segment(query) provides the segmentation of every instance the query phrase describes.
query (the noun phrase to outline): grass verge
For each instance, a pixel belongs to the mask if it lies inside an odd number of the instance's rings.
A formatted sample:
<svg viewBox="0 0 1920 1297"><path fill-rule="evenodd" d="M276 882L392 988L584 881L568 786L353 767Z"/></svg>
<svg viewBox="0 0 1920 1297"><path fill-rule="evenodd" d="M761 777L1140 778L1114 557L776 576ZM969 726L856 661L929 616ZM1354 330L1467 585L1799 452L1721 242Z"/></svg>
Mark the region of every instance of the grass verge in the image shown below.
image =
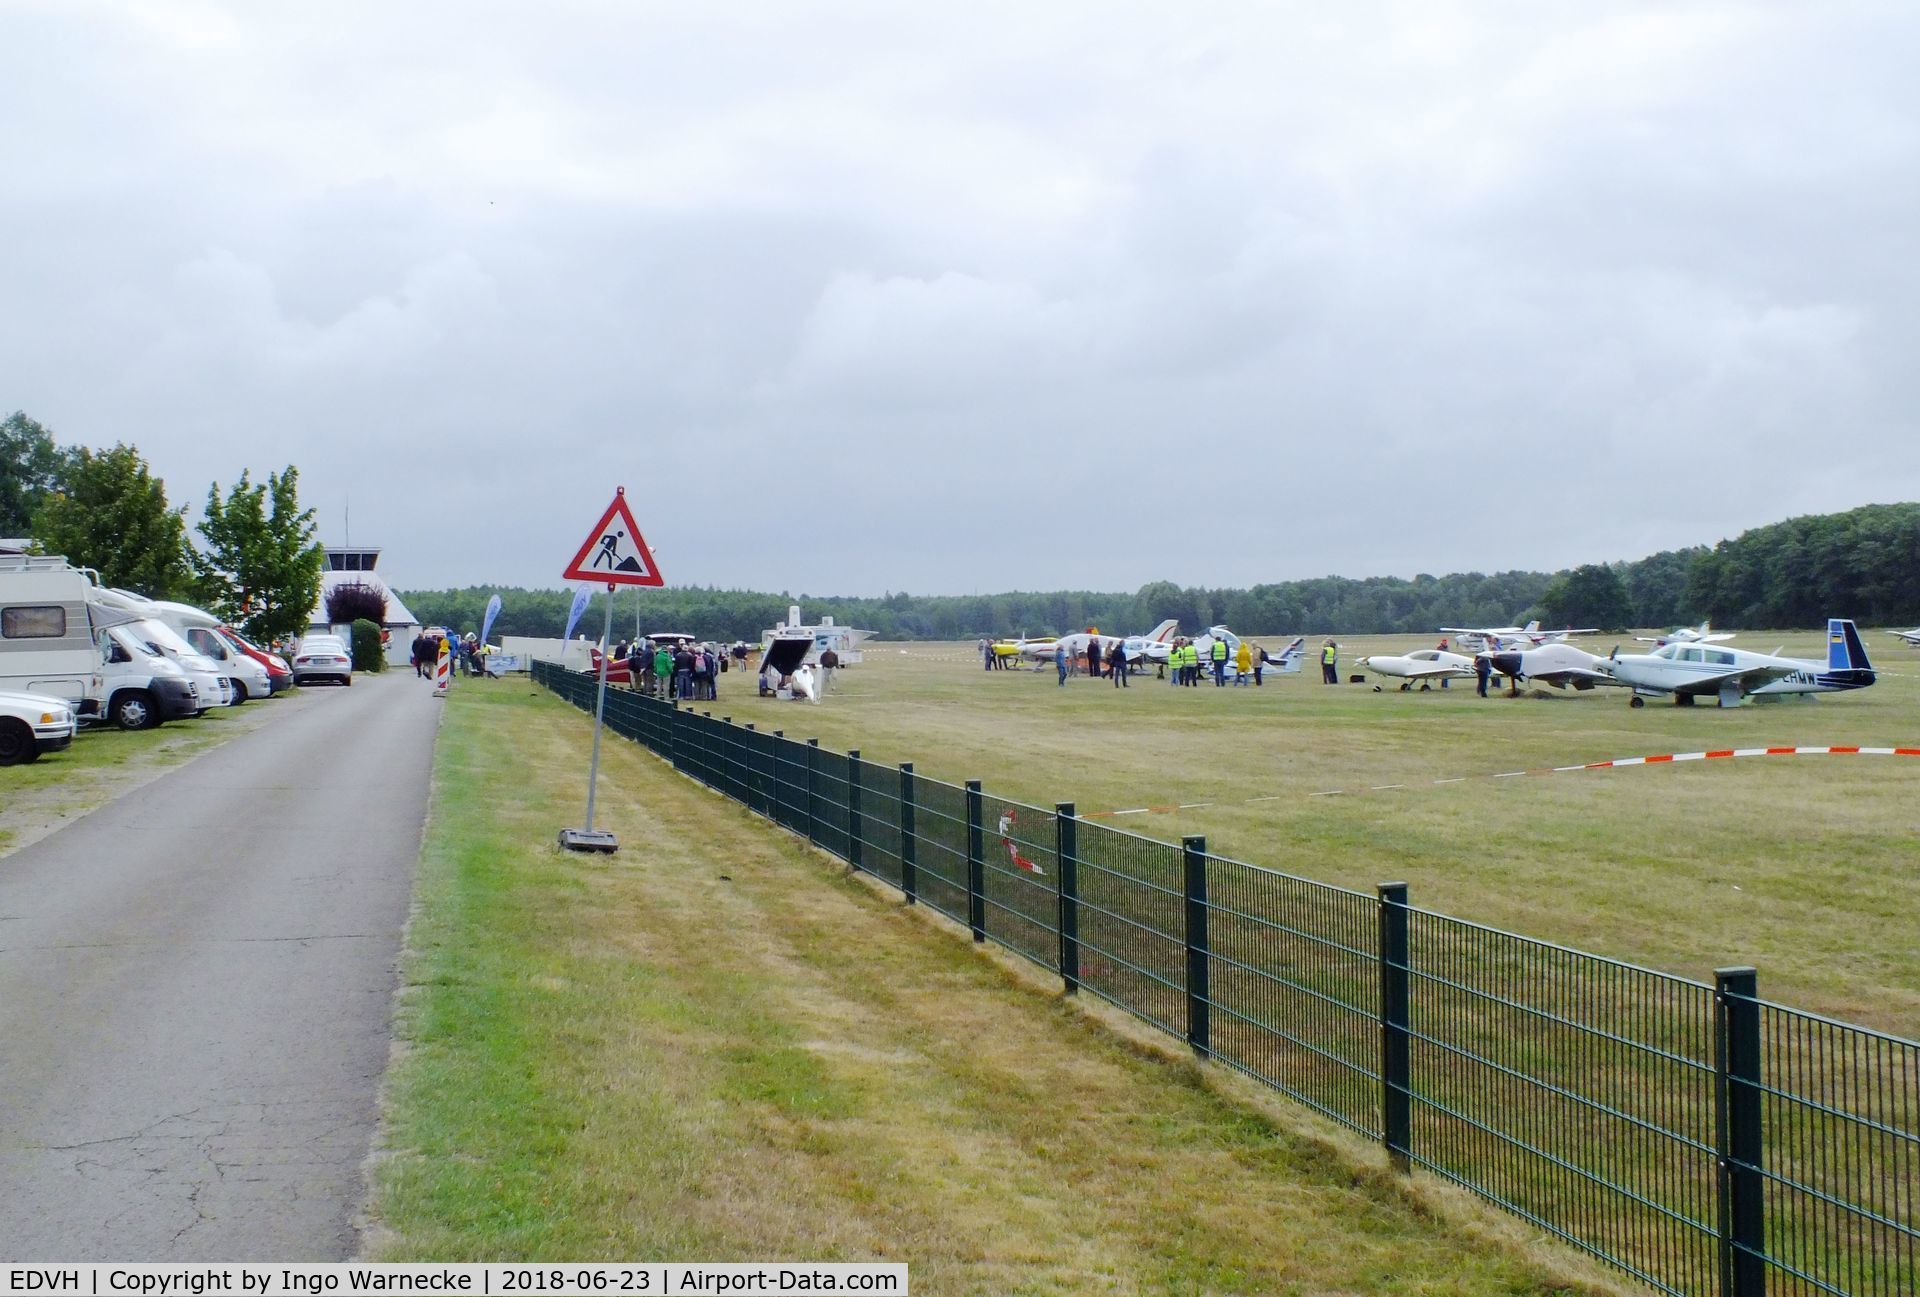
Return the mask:
<svg viewBox="0 0 1920 1297"><path fill-rule="evenodd" d="M441 735L388 1102L370 1248L383 1259L881 1259L909 1261L918 1293L1534 1293L1571 1290L1528 1248L1465 1235L1398 1181L1214 1091L1205 1070L1129 1044L773 829L615 739L606 746L598 818L622 837L615 857L564 856L552 844L558 827L578 821L589 730L579 713L519 683L455 691Z"/></svg>

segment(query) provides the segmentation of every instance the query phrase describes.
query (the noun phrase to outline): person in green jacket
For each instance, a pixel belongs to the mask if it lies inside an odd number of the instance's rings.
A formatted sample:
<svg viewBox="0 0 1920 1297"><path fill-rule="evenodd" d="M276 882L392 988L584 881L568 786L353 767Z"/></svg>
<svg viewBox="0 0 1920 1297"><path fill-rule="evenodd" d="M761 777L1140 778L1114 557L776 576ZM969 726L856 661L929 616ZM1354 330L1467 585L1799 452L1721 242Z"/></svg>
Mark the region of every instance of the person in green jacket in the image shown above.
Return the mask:
<svg viewBox="0 0 1920 1297"><path fill-rule="evenodd" d="M656 648L653 659L654 678L661 697L666 699L669 695L673 671L673 656L663 644Z"/></svg>

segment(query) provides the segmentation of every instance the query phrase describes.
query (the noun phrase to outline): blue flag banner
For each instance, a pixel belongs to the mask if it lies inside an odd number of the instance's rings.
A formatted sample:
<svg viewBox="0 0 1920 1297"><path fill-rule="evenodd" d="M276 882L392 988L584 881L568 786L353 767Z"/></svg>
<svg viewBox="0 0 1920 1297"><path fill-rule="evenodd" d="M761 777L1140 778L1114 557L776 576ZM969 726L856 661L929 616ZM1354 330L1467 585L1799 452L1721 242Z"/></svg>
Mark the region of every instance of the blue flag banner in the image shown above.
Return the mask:
<svg viewBox="0 0 1920 1297"><path fill-rule="evenodd" d="M584 587L577 592L572 604L562 639L571 639L575 626L586 609L592 596L592 587Z"/></svg>
<svg viewBox="0 0 1920 1297"><path fill-rule="evenodd" d="M483 644L487 643L491 628L502 607L500 596L496 593L490 597L485 612L479 641Z"/></svg>

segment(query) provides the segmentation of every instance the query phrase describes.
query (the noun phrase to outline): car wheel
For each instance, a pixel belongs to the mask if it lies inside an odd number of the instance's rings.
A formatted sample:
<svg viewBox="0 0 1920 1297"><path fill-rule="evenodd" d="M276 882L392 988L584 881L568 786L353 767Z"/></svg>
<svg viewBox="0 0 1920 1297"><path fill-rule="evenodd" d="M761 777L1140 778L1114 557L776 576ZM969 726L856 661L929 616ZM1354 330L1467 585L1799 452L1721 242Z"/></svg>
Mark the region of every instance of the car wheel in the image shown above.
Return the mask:
<svg viewBox="0 0 1920 1297"><path fill-rule="evenodd" d="M341 677L340 680L343 687L350 687L352 683L352 678L350 675Z"/></svg>
<svg viewBox="0 0 1920 1297"><path fill-rule="evenodd" d="M160 719L150 694L143 690L130 690L115 696L110 707L111 719L120 729L130 731L149 729L158 724Z"/></svg>
<svg viewBox="0 0 1920 1297"><path fill-rule="evenodd" d="M232 705L238 706L248 701L250 696L244 683L237 678L230 678L229 682L232 693Z"/></svg>
<svg viewBox="0 0 1920 1297"><path fill-rule="evenodd" d="M0 766L22 764L36 760L39 754L32 729L25 723L13 718L0 719Z"/></svg>

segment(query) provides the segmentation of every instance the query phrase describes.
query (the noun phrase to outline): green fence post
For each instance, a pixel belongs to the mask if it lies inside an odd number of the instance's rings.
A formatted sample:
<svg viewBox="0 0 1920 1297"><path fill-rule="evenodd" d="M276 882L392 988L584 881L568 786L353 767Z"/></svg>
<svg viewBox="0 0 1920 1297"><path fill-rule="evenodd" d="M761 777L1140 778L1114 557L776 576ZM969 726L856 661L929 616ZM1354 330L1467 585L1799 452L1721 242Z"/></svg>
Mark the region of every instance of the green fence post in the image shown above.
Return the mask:
<svg viewBox="0 0 1920 1297"><path fill-rule="evenodd" d="M856 870L863 869L861 793L861 784L858 774L860 751L852 748L846 755L847 825L847 858L851 867Z"/></svg>
<svg viewBox="0 0 1920 1297"><path fill-rule="evenodd" d="M756 744L757 740L757 728L755 723L744 723L744 729L748 734L756 736L744 739L745 761L745 801L749 810L756 813L761 813L758 803L758 777Z"/></svg>
<svg viewBox="0 0 1920 1297"><path fill-rule="evenodd" d="M900 786L899 795L899 812L901 884L906 903L910 905L917 902L916 836L913 762L904 762L899 765Z"/></svg>
<svg viewBox="0 0 1920 1297"><path fill-rule="evenodd" d="M810 845L819 846L818 825L818 777L819 739L808 738L806 751L807 775L805 813L806 835Z"/></svg>
<svg viewBox="0 0 1920 1297"><path fill-rule="evenodd" d="M1404 1172L1410 1169L1411 1104L1409 986L1408 885L1402 881L1378 885L1378 927L1381 1051L1381 1095L1383 1140L1395 1167Z"/></svg>
<svg viewBox="0 0 1920 1297"><path fill-rule="evenodd" d="M1188 1044L1202 1057L1210 1056L1210 982L1207 887L1207 849L1204 835L1183 836L1186 949Z"/></svg>
<svg viewBox="0 0 1920 1297"><path fill-rule="evenodd" d="M737 763L735 754L737 750L732 716L722 716L722 724L726 727L719 735L721 756L722 790L735 801L744 802L736 776Z"/></svg>
<svg viewBox="0 0 1920 1297"><path fill-rule="evenodd" d="M1078 934L1077 818L1075 804L1070 801L1056 804L1056 845L1059 952L1059 970L1066 994L1076 994L1079 988L1080 956Z"/></svg>
<svg viewBox="0 0 1920 1297"><path fill-rule="evenodd" d="M1719 1218L1721 1273L1720 1290L1724 1297L1763 1297L1765 1286L1765 1196L1760 1010L1757 1000L1757 972L1752 966L1716 969L1716 1123L1719 1148Z"/></svg>
<svg viewBox="0 0 1920 1297"><path fill-rule="evenodd" d="M771 790L772 794L771 808L769 817L784 827L790 827L785 801L782 796L781 759L781 748L784 742L784 730L771 731L771 741L769 745L772 780Z"/></svg>
<svg viewBox="0 0 1920 1297"><path fill-rule="evenodd" d="M981 780L967 780L965 784L966 802L966 846L969 925L975 942L984 942L986 938L986 924L984 882L983 798Z"/></svg>

